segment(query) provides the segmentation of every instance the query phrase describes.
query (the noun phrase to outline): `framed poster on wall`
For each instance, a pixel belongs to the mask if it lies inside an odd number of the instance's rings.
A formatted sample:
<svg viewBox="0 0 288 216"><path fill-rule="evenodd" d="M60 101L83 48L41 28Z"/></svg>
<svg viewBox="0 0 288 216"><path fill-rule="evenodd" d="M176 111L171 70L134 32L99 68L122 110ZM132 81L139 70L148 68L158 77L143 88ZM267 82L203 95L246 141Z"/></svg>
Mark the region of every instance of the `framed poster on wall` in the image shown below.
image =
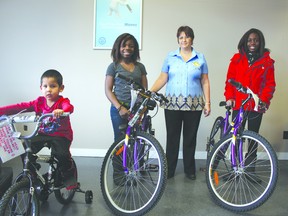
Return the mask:
<svg viewBox="0 0 288 216"><path fill-rule="evenodd" d="M113 45L115 40L120 34L125 33L129 33L133 35L137 40L139 44L139 48L142 49L142 0L94 0L94 26L93 49L111 49Z"/></svg>

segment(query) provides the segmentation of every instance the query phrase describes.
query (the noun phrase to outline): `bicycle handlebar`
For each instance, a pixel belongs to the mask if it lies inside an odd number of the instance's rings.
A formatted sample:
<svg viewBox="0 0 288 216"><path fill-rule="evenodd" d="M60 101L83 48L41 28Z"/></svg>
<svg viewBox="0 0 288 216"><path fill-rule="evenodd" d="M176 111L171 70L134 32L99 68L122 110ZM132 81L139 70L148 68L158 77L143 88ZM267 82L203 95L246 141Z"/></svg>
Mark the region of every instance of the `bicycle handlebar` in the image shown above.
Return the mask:
<svg viewBox="0 0 288 216"><path fill-rule="evenodd" d="M167 103L169 102L165 96L163 94L155 92L146 91L146 95L151 95L152 98L160 102L163 101L165 101ZM145 88L139 83L136 82L132 79L134 78L127 77L121 74L117 73L115 77L115 78L119 78L124 80L128 82L128 83L133 85L134 84L135 84L140 87L141 90L145 91Z"/></svg>
<svg viewBox="0 0 288 216"><path fill-rule="evenodd" d="M239 82L234 81L236 80L230 79L227 81L232 84L234 86L235 86L238 91L243 93L251 95L246 99L246 100L242 102L242 105L246 103L251 97L254 99L255 105L254 110L257 111L258 111L258 107L260 100L258 96L250 89L247 87L245 87Z"/></svg>
<svg viewBox="0 0 288 216"><path fill-rule="evenodd" d="M247 94L248 92L247 93L247 88L243 86L240 82L236 82L235 80L231 79L229 79L228 82L232 84L232 85L236 87L237 90L243 93Z"/></svg>
<svg viewBox="0 0 288 216"><path fill-rule="evenodd" d="M8 124L19 123L36 123L36 125L33 131L29 134L25 136L20 135L18 138L21 139L29 139L35 136L38 132L40 127L43 122L43 118L44 119L48 117L54 117L54 114L52 113L47 113L40 116L33 117L33 120L33 121L31 120L32 118L30 118L26 116L23 116L25 117L21 119L17 114L13 116L1 116L1 120L6 120L10 123ZM64 112L61 116L61 117L65 117L70 115L70 113L68 112ZM17 117L19 117L19 118L17 121ZM30 116L34 116L32 115L27 115Z"/></svg>
<svg viewBox="0 0 288 216"><path fill-rule="evenodd" d="M151 93L152 97L156 100L161 102L162 101L166 102L167 104L169 101L162 93L152 92Z"/></svg>

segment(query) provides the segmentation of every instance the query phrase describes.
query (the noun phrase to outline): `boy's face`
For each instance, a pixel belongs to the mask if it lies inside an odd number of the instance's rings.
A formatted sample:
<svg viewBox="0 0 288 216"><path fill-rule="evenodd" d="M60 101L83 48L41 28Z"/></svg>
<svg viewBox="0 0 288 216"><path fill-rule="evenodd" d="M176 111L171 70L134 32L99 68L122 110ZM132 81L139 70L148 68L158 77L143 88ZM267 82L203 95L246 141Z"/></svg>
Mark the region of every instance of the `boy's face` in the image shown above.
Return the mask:
<svg viewBox="0 0 288 216"><path fill-rule="evenodd" d="M43 95L46 99L46 100L50 102L54 102L58 100L60 92L62 92L64 88L64 85L60 86L59 85L56 80L55 78L51 77L45 77L42 79L42 83L40 87L41 91Z"/></svg>

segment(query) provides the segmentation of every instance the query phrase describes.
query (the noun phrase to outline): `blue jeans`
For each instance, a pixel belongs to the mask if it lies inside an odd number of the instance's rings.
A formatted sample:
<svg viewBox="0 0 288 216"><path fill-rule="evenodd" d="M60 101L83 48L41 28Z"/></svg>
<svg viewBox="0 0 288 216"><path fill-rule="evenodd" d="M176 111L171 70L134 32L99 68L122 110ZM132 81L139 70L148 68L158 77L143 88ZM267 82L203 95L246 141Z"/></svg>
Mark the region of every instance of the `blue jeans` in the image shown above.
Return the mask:
<svg viewBox="0 0 288 216"><path fill-rule="evenodd" d="M114 132L114 141L116 141L122 134L123 136L123 130L121 130L119 129L120 125L125 125L126 127L128 122L126 118L122 118L119 113L116 107L112 105L111 104L110 111L110 115Z"/></svg>

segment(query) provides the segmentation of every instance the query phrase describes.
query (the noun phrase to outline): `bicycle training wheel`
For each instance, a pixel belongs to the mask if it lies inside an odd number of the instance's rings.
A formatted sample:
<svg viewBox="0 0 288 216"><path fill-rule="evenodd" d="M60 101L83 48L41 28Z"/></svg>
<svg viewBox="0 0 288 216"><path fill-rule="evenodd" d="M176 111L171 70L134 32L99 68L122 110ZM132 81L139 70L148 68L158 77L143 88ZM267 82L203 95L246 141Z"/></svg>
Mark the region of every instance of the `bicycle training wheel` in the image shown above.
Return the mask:
<svg viewBox="0 0 288 216"><path fill-rule="evenodd" d="M64 205L69 204L72 200L78 187L78 184L76 180L76 184L71 186L66 187L62 185L62 186L56 189L55 189L54 193L56 198L58 202ZM56 177L55 181L57 185L60 185L62 182L62 177L60 171L57 166L55 173L56 171ZM77 167L75 162L73 158L72 157L72 161L74 168L75 166L75 175L76 179L78 178Z"/></svg>
<svg viewBox="0 0 288 216"><path fill-rule="evenodd" d="M233 168L231 161L231 146L232 134L228 135L219 142L213 149L207 163L206 183L213 199L217 204L226 209L236 212L240 212L249 211L258 207L264 203L272 194L275 188L278 177L278 160L275 152L267 140L257 133L250 131L244 131L241 137L236 139L236 150L235 154L239 156L242 155L243 159L242 163L239 163L239 157L236 158L237 162L237 166Z"/></svg>
<svg viewBox="0 0 288 216"><path fill-rule="evenodd" d="M222 138L224 131L224 118L222 116L218 116L214 122L209 138L207 146L207 158L208 158L211 151L215 144Z"/></svg>
<svg viewBox="0 0 288 216"><path fill-rule="evenodd" d="M135 216L143 215L152 209L160 199L163 194L166 185L167 175L167 164L165 155L162 147L158 141L151 135L142 131L138 131L129 141L126 153L127 168L123 169L123 159L124 137L112 144L104 158L101 170L101 188L104 199L109 208L117 215L129 215L133 214Z"/></svg>
<svg viewBox="0 0 288 216"><path fill-rule="evenodd" d="M0 215L3 216L17 215L38 216L39 214L39 210L40 206L39 201L37 197L36 192L31 197L29 179L25 178L18 182L17 182L10 187L4 194L0 203Z"/></svg>

